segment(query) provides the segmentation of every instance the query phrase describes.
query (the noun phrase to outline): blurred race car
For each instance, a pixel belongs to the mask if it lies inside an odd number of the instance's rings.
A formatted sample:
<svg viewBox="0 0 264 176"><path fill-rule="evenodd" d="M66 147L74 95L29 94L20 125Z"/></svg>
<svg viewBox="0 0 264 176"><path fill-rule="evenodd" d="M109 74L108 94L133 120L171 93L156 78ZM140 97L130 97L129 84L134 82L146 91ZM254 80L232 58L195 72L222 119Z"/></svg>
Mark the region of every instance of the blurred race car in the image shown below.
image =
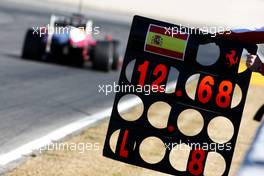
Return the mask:
<svg viewBox="0 0 264 176"><path fill-rule="evenodd" d="M50 19L50 23L46 26L35 29L32 28L28 30L25 37L24 44L22 52L22 58L27 59L49 61L58 62L56 63L71 65L77 67L83 67L86 62L90 61L94 69L108 71L111 69L116 70L118 69L119 61L118 47L119 41L113 40L111 36L106 36L105 40L96 40L93 38L91 30L93 26L93 22L80 14L74 14L70 17L62 16L58 16L52 15Z"/></svg>

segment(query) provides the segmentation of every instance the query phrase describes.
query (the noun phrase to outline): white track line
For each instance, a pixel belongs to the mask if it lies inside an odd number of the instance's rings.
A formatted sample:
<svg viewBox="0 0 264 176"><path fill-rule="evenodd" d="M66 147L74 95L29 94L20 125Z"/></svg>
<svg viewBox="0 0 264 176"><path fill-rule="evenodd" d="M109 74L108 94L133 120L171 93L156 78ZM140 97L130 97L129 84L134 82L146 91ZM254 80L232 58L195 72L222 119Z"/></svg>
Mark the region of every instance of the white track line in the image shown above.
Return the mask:
<svg viewBox="0 0 264 176"><path fill-rule="evenodd" d="M84 118L72 123L58 129L40 138L23 145L7 153L0 155L0 166L4 166L14 161L19 159L24 156L30 154L35 150L37 150L52 143L53 142L61 139L75 132L80 130L101 120L110 116L111 114L112 108L108 108L108 109L96 114L84 117ZM127 100L118 106L120 111L123 112L137 105L141 102L139 98L135 98Z"/></svg>

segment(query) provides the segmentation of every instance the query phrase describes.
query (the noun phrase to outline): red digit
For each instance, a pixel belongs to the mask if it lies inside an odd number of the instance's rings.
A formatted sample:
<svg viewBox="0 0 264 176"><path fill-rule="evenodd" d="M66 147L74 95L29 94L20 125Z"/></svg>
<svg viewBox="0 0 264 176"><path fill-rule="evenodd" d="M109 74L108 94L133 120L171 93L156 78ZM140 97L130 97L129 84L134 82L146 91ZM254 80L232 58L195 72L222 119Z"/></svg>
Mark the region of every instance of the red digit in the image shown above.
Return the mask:
<svg viewBox="0 0 264 176"><path fill-rule="evenodd" d="M214 84L214 80L212 76L205 76L200 83L199 87L198 88L198 98L200 102L205 103L209 102L210 98L211 100L212 94L212 88L211 88ZM205 95L203 94L206 93Z"/></svg>
<svg viewBox="0 0 264 176"><path fill-rule="evenodd" d="M136 70L140 72L139 85L144 86L145 82L146 75L149 63L149 61L145 61L143 64L138 66L138 70Z"/></svg>
<svg viewBox="0 0 264 176"><path fill-rule="evenodd" d="M153 82L151 86L151 87L155 85L160 87L157 89L159 90L161 89L160 86L161 82L164 81L167 75L167 67L165 65L161 64L160 64L156 66L153 72L154 77L155 76L158 76L160 72L160 76L154 81Z"/></svg>
<svg viewBox="0 0 264 176"><path fill-rule="evenodd" d="M227 108L230 104L230 100L231 100L230 94L232 93L233 86L231 82L229 81L222 81L219 86L218 92L219 92L216 97L216 103L219 107L223 108Z"/></svg>
<svg viewBox="0 0 264 176"><path fill-rule="evenodd" d="M126 143L128 135L128 130L125 130L121 145L120 150L120 156L123 157L127 158L128 156L128 152L125 148Z"/></svg>
<svg viewBox="0 0 264 176"><path fill-rule="evenodd" d="M191 160L188 165L188 169L191 174L196 175L201 175L202 173L204 168L203 167L203 162L205 158L205 154L204 150L201 149L197 149L193 151L191 156Z"/></svg>

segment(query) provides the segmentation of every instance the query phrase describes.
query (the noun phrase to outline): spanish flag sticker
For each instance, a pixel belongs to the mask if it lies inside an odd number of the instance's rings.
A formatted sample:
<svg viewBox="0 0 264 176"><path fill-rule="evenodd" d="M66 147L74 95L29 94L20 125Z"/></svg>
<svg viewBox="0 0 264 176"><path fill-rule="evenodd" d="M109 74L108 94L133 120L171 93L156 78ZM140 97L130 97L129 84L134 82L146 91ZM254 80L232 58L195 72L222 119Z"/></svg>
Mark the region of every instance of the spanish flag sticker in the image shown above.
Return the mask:
<svg viewBox="0 0 264 176"><path fill-rule="evenodd" d="M144 51L172 58L180 60L184 60L184 55L186 48L189 36L189 34L182 33L173 31L173 29L163 27L151 24L150 24L146 38L145 44Z"/></svg>

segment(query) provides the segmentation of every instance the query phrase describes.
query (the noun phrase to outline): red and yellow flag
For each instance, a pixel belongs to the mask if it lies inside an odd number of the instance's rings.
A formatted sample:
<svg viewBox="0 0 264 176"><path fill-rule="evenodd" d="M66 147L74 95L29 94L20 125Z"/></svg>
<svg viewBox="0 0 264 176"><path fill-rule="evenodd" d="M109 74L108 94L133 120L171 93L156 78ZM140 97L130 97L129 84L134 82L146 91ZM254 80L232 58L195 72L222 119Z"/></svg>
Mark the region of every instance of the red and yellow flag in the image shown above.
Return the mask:
<svg viewBox="0 0 264 176"><path fill-rule="evenodd" d="M186 48L189 36L189 34L184 34L179 32L171 31L174 29L170 29L163 27L151 24L148 31L145 43L145 46L144 51L145 51L160 55L177 59L182 60L184 60L184 55Z"/></svg>

